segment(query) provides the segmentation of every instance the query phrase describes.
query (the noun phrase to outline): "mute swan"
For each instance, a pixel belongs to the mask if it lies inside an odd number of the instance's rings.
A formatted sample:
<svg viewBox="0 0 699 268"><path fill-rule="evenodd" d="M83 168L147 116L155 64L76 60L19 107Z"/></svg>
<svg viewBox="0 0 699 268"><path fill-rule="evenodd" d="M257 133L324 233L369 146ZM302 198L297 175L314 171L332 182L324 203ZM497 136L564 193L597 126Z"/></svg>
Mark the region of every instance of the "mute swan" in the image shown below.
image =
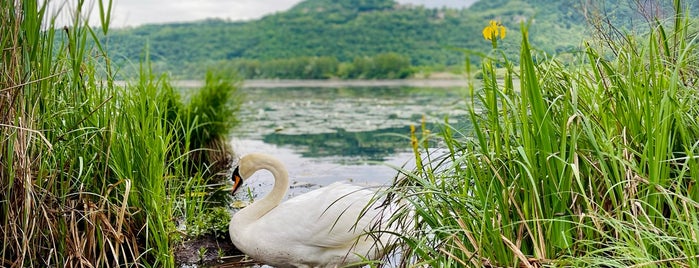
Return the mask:
<svg viewBox="0 0 699 268"><path fill-rule="evenodd" d="M381 258L390 245L396 240L395 229L383 228L381 233L366 234L369 229L383 223L389 216L383 217L384 209L376 202L369 206L376 193L361 187L338 182L293 198L281 203L289 187L288 172L280 161L273 157L263 154L249 154L241 158L233 174L234 192L239 188L243 180L248 178L257 171L263 169L271 172L275 180L272 191L261 199L242 209L233 215L229 227L231 239L235 246L253 259L277 267L340 267L365 260L375 260Z"/></svg>

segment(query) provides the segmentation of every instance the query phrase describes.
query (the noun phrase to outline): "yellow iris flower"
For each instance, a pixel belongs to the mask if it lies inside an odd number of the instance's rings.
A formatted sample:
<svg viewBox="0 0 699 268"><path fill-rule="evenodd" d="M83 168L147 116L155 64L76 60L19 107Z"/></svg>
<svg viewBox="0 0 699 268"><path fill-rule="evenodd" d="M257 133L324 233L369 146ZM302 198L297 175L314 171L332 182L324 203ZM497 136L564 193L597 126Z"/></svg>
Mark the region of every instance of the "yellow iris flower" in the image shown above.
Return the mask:
<svg viewBox="0 0 699 268"><path fill-rule="evenodd" d="M506 34L506 28L500 23L494 20L490 20L488 27L487 25L483 30L483 35L486 40L493 40L499 37L500 39L504 39Z"/></svg>

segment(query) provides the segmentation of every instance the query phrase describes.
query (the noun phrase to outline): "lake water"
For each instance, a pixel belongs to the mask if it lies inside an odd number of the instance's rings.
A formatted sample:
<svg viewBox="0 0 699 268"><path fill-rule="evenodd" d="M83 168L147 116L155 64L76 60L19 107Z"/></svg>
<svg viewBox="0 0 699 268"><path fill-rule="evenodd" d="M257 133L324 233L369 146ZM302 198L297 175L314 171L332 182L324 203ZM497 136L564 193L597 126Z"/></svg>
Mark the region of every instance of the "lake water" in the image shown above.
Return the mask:
<svg viewBox="0 0 699 268"><path fill-rule="evenodd" d="M243 122L232 136L232 145L237 155L258 152L274 155L284 163L289 171L292 186L290 197L337 181L350 181L357 184L369 184L374 185L389 184L399 173L392 167L411 166L414 161L409 138L410 125L420 126L423 116L432 132L439 132L440 125L448 115L450 124L467 125L466 95L463 87L410 87L406 86L352 87L244 87L245 100L240 115ZM254 196L265 194L274 182L268 172L259 172L245 184L250 188Z"/></svg>

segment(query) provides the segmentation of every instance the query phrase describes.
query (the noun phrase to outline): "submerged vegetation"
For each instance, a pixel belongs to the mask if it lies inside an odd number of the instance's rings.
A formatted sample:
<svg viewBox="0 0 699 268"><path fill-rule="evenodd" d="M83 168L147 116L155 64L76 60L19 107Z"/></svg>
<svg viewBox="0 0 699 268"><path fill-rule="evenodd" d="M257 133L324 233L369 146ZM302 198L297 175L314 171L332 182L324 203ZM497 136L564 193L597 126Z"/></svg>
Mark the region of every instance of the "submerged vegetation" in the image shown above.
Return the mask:
<svg viewBox="0 0 699 268"><path fill-rule="evenodd" d="M230 151L220 144L237 122L231 119L239 104L235 80L210 74L204 88L184 102L165 77L154 75L147 60L141 66L139 78L122 87L116 84L108 55L102 43L94 42L98 34L81 19L89 11L84 1L79 1L73 12L73 27L55 29L55 18L49 17L47 1L1 1L0 29L2 54L0 65L0 199L0 267L112 267L133 264L148 267L174 267L172 248L181 235L176 228L179 220L185 223L196 222L195 216L207 209L209 194L202 194L214 175L225 169ZM111 1L98 1L99 14L102 21L101 34L107 34Z"/></svg>
<svg viewBox="0 0 699 268"><path fill-rule="evenodd" d="M525 29L521 42L518 72L496 47L482 62L483 88L473 94L483 102L482 112L471 106L474 133L463 133L458 129L447 126L440 135L449 150L447 156L431 153L414 137L418 168L396 184L394 192L414 204L417 219L416 232L406 235L407 248L403 255L407 262L437 267L530 267L553 266L592 267L699 267L699 188L699 102L697 60L699 54L695 21L687 16L682 1L674 0L675 15L666 20L657 17L646 34L613 36L587 44L576 62L564 62L535 53ZM495 78L495 66L501 66L507 70L503 82ZM513 91L514 83L520 83L520 92ZM426 134L423 139L437 138Z"/></svg>

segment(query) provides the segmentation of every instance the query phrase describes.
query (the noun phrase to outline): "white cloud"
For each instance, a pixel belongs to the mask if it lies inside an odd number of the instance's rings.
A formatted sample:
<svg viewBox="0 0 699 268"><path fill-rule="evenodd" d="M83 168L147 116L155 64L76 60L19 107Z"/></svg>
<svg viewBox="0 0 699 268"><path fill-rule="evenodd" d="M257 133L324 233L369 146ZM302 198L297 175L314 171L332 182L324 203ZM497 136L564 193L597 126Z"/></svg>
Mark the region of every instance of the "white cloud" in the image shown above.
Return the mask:
<svg viewBox="0 0 699 268"><path fill-rule="evenodd" d="M285 10L296 4L300 0L186 0L116 0L115 4L114 17L116 26L125 25L137 25L147 23L155 23L185 21L199 20L207 18L219 18L235 20L243 20L259 18L266 14L275 12Z"/></svg>
<svg viewBox="0 0 699 268"><path fill-rule="evenodd" d="M218 18L234 20L245 20L256 19L271 13L287 10L302 0L113 0L111 26L116 27L133 26L152 23L164 23L200 20L208 18ZM73 19L70 11L74 10L77 0L58 1L54 0L49 2L53 13L63 5L62 13L58 16L57 26L63 26L71 23ZM93 6L90 16L90 24L99 24L97 0L87 1L86 7Z"/></svg>
<svg viewBox="0 0 699 268"><path fill-rule="evenodd" d="M207 18L219 18L235 20L246 20L259 18L267 14L288 9L300 1L298 0L200 0L196 1L192 0L173 0L175 1L150 0L148 6L142 5L139 0L116 0L118 6L116 11L116 20L122 19L126 25L149 23L170 22L199 20Z"/></svg>
<svg viewBox="0 0 699 268"><path fill-rule="evenodd" d="M200 20L208 18L218 18L234 20L248 20L260 18L268 14L287 10L303 0L113 0L111 27L118 27L133 26L154 23L165 23ZM398 0L398 2L407 3L422 4L431 7L446 5L452 7L467 6L478 0ZM78 0L50 0L51 8L55 10L62 5L67 5L57 21L59 27L69 24L72 20L68 11L73 10ZM99 24L99 16L97 12L97 0L87 0L87 6L93 6L93 11L90 15L90 25Z"/></svg>

